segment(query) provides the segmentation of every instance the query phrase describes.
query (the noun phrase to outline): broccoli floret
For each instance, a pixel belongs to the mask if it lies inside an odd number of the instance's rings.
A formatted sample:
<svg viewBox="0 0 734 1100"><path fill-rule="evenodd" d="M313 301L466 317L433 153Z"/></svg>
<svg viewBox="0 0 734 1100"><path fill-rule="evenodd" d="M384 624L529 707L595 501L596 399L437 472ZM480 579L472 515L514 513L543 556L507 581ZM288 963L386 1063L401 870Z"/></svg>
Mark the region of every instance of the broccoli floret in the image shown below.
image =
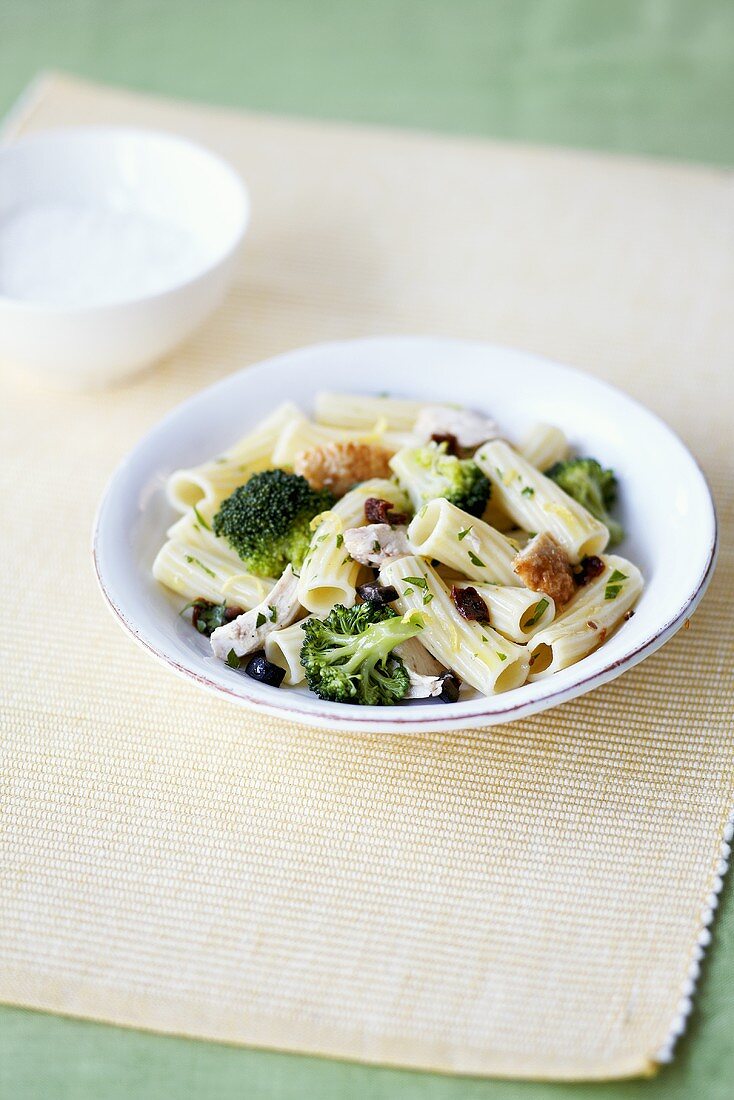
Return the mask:
<svg viewBox="0 0 734 1100"><path fill-rule="evenodd" d="M327 490L314 491L304 477L279 469L271 469L255 474L223 501L212 522L215 535L225 538L246 564L248 571L266 577L279 577L290 562L299 569L307 551L311 537L310 522L315 515L331 507L335 497Z"/></svg>
<svg viewBox="0 0 734 1100"><path fill-rule="evenodd" d="M395 646L419 633L423 624L419 618L406 622L390 608L370 601L350 608L337 604L323 621L312 617L303 624L304 640L300 655L308 685L321 699L352 704L375 705L392 705L407 695L410 685L409 676L402 660L392 652Z"/></svg>
<svg viewBox="0 0 734 1100"><path fill-rule="evenodd" d="M463 459L447 453L447 443L432 442L425 445L401 450L390 460L390 465L399 481L409 492L413 506L417 510L432 499L442 497L474 516L482 516L490 496L491 482L471 459Z"/></svg>
<svg viewBox="0 0 734 1100"><path fill-rule="evenodd" d="M617 501L617 479L612 469L604 469L598 461L592 458L575 458L556 463L544 473L554 481L570 496L582 505L594 516L606 525L610 534L609 546L614 546L620 542L624 536L623 526L608 513Z"/></svg>

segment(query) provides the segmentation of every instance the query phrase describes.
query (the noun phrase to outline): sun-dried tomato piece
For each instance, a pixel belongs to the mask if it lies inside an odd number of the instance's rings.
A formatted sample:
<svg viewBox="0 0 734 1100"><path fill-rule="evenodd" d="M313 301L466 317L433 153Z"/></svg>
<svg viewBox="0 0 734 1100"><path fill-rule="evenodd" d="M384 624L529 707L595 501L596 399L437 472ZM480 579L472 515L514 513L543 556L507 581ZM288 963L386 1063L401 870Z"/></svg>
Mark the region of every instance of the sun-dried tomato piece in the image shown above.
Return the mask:
<svg viewBox="0 0 734 1100"><path fill-rule="evenodd" d="M605 567L603 561L597 555L591 555L583 558L578 568L574 573L574 580L578 586L584 586L603 573Z"/></svg>
<svg viewBox="0 0 734 1100"><path fill-rule="evenodd" d="M407 514L395 512L395 507L392 502L379 498L374 498L370 497L365 500L364 508L365 516L368 524L373 524L382 523L394 526L405 524L408 519Z"/></svg>
<svg viewBox="0 0 734 1100"><path fill-rule="evenodd" d="M468 621L489 622L489 610L484 600L474 587L469 586L464 588L453 585L451 589L451 597L460 615Z"/></svg>
<svg viewBox="0 0 734 1100"><path fill-rule="evenodd" d="M446 453L452 455L457 455L461 452L456 435L447 432L445 433L432 433L431 440L438 445L446 443Z"/></svg>

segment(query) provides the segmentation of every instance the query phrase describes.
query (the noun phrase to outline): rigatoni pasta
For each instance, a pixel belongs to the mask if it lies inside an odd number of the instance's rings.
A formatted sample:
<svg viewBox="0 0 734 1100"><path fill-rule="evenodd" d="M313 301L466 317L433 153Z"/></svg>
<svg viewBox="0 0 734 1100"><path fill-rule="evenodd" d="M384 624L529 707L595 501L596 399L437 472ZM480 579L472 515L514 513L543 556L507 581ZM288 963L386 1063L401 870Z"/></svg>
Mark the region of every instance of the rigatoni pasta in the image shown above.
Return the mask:
<svg viewBox="0 0 734 1100"><path fill-rule="evenodd" d="M598 577L580 589L561 614L551 623L532 637L528 646L530 661L530 678L533 680L548 676L575 663L602 644L621 623L637 601L643 586L642 576L638 568L624 558L614 555L604 555L601 559L605 567Z"/></svg>
<svg viewBox="0 0 734 1100"><path fill-rule="evenodd" d="M548 533L564 547L573 562L578 562L583 556L602 553L609 540L609 532L605 525L539 471L503 440L494 440L481 446L476 453L475 461L492 483L492 493L497 495L502 507L512 518L518 526L528 531Z"/></svg>
<svg viewBox="0 0 734 1100"><path fill-rule="evenodd" d="M258 577L243 570L229 555L219 553L206 546L183 541L169 540L160 548L152 567L153 577L189 602L200 597L216 603L223 601L246 610L256 606L265 596L275 583L273 579Z"/></svg>
<svg viewBox="0 0 734 1100"><path fill-rule="evenodd" d="M285 674L283 682L289 686L295 686L302 683L305 678L305 671L300 659L300 654L304 639L303 628L304 624L311 617L309 616L287 627L273 631L267 637L264 644L265 657L271 662L284 670Z"/></svg>
<svg viewBox="0 0 734 1100"><path fill-rule="evenodd" d="M426 404L422 402L386 396L376 396L320 392L315 397L315 420L319 424L358 431L367 431L377 424L383 423L386 429L397 432L410 433L419 414Z"/></svg>
<svg viewBox="0 0 734 1100"><path fill-rule="evenodd" d="M542 472L546 471L556 463L567 458L569 453L569 443L564 433L559 427L544 423L536 423L522 441L519 451L530 464Z"/></svg>
<svg viewBox="0 0 734 1100"><path fill-rule="evenodd" d="M515 585L520 583L512 567L517 548L502 534L482 521L466 513L445 499L438 498L423 506L408 527L408 537L416 552L429 559L434 559L475 580L506 585Z"/></svg>

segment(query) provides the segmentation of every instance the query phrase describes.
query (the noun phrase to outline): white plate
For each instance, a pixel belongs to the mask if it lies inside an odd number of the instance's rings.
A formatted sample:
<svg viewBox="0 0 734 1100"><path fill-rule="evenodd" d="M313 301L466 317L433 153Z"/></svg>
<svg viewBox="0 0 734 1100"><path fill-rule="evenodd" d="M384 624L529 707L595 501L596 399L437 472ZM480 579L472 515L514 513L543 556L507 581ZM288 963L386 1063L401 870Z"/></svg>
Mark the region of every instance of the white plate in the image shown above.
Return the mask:
<svg viewBox="0 0 734 1100"><path fill-rule="evenodd" d="M667 426L625 394L590 376L533 355L483 344L433 338L397 337L327 344L304 348L248 368L220 382L180 405L141 441L112 477L99 509L94 534L94 561L101 588L117 619L139 643L171 669L230 700L318 727L405 733L497 724L532 714L575 697L613 679L661 646L693 612L711 577L716 553L716 515L707 484L693 457ZM561 426L580 453L592 454L615 469L620 481L621 517L629 534L619 551L640 566L647 584L635 614L598 651L553 676L497 696L469 698L450 705L430 701L377 709L323 702L304 688L273 688L258 683L213 658L207 641L176 613L184 602L161 588L151 577L151 563L174 516L163 491L169 472L209 459L251 428L285 397L308 409L318 389L379 393L455 402L492 414L510 438L517 438L537 419Z"/></svg>

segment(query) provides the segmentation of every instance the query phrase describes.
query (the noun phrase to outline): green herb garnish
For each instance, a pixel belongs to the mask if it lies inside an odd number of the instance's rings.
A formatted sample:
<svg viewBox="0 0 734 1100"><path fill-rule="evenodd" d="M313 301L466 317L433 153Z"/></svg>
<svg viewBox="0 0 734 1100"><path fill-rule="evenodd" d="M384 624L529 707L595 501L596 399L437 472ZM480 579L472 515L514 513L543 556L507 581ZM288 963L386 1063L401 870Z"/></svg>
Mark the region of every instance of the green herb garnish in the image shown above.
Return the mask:
<svg viewBox="0 0 734 1100"><path fill-rule="evenodd" d="M535 496L535 490L532 486L527 486L522 489L521 494L522 495L529 498Z"/></svg>
<svg viewBox="0 0 734 1100"><path fill-rule="evenodd" d="M267 621L266 616L261 612L259 612L256 619L256 629L258 629L264 625Z"/></svg>
<svg viewBox="0 0 734 1100"><path fill-rule="evenodd" d="M344 539L342 532L336 535L336 547L339 548L343 545Z"/></svg>
<svg viewBox="0 0 734 1100"><path fill-rule="evenodd" d="M277 622L277 611L276 607L272 605L268 605L268 609L270 612L270 620L273 624Z"/></svg>
<svg viewBox="0 0 734 1100"><path fill-rule="evenodd" d="M463 541L463 539L472 531L472 525L459 532L457 537L459 541Z"/></svg>
<svg viewBox="0 0 734 1100"><path fill-rule="evenodd" d="M211 527L208 522L204 519L196 505L194 505L193 510L200 525L203 526L206 530L211 531Z"/></svg>
<svg viewBox="0 0 734 1100"><path fill-rule="evenodd" d="M427 590L428 586L426 579L422 577L418 577L406 576L402 581L413 584L417 587L422 589Z"/></svg>
<svg viewBox="0 0 734 1100"><path fill-rule="evenodd" d="M241 658L235 653L234 649L230 649L226 659L226 662L229 667L235 669L239 669L241 664Z"/></svg>
<svg viewBox="0 0 734 1100"><path fill-rule="evenodd" d="M486 568L485 564L473 551L469 550L468 555L471 562L476 566L482 568Z"/></svg>
<svg viewBox="0 0 734 1100"><path fill-rule="evenodd" d="M623 587L623 583L628 577L620 571L615 569L609 578L605 588L605 600L611 600L615 599Z"/></svg>
<svg viewBox="0 0 734 1100"><path fill-rule="evenodd" d="M195 564L211 577L215 579L216 574L196 557L189 555L185 555L185 560L191 564Z"/></svg>
<svg viewBox="0 0 734 1100"><path fill-rule="evenodd" d="M531 619L527 622L526 627L530 628L536 625L542 617L550 603L547 598L542 598L538 603Z"/></svg>
<svg viewBox="0 0 734 1100"><path fill-rule="evenodd" d="M179 614L183 615L187 610L192 609L192 624L198 632L208 637L217 629L242 613L238 608L228 608L226 603L215 603L199 597L184 606Z"/></svg>
<svg viewBox="0 0 734 1100"><path fill-rule="evenodd" d="M507 660L507 654L504 653L500 651L496 651L496 654L499 659L499 660L503 662Z"/></svg>

